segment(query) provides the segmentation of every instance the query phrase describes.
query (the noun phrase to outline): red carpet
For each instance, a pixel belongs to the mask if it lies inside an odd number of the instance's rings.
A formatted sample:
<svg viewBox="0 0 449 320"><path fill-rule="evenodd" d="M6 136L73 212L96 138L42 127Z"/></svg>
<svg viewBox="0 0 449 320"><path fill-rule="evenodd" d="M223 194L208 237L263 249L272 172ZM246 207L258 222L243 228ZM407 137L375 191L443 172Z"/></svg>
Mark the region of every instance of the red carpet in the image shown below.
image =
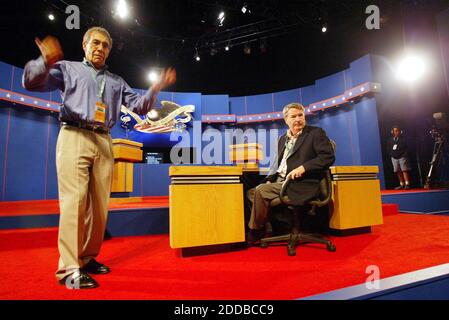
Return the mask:
<svg viewBox="0 0 449 320"><path fill-rule="evenodd" d="M368 265L379 265L381 278L387 277L449 262L449 217L406 214L384 216L384 225L373 228L372 234L347 237L333 237L338 252L332 253L317 245L306 245L298 248L296 257L288 257L285 247L255 248L234 252L187 258L179 257L179 251L170 248L168 235L115 238L105 243L99 260L109 265L114 270L111 274L96 277L101 287L93 290L68 290L57 284L53 274L56 267L58 256L56 245L57 228L7 231L0 231L0 273L2 277L0 284L0 299L189 299L294 299L358 284L364 283L368 275L364 273Z"/></svg>

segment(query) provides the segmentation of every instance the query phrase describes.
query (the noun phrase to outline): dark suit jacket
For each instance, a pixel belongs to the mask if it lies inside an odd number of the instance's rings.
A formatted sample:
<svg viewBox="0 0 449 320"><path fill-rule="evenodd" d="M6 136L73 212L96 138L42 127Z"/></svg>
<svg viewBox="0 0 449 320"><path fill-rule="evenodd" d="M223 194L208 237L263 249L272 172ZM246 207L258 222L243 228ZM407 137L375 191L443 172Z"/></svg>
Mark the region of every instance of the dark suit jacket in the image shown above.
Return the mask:
<svg viewBox="0 0 449 320"><path fill-rule="evenodd" d="M287 195L294 205L302 205L307 201L316 196L319 191L319 183L324 172L334 163L335 159L334 151L329 139L324 131L320 128L306 125L303 130L302 134L298 137L290 155L287 160L287 174L297 167L303 165L305 169L305 173L301 178L293 180L290 184L287 190ZM279 139L278 148L278 155L277 164L280 165L285 148L285 143L287 140L287 134L283 134ZM264 180L274 182L277 177L277 173L268 177Z"/></svg>

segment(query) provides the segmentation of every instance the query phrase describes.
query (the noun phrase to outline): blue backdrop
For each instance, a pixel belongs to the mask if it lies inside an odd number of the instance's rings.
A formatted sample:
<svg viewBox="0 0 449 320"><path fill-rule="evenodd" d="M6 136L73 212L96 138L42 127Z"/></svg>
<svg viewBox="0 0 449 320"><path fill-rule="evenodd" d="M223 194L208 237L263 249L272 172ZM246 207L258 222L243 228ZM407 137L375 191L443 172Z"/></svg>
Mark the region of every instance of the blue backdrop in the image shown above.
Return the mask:
<svg viewBox="0 0 449 320"><path fill-rule="evenodd" d="M57 104L61 102L59 92L41 93L29 92L21 87L21 78L23 70L0 62L0 196L1 201L52 199L57 198L57 190L55 160L55 150L59 124L57 118ZM221 115L225 114L248 115L278 112L282 111L283 106L291 102L302 102L305 106L343 94L350 89L367 82L382 82L380 78L374 77L372 57L367 55L351 63L348 69L318 80L313 85L285 91L242 97L230 97L226 95L203 95L199 93L175 93L161 92L157 101L166 100L173 101L180 105L194 104L196 109L193 115L196 125L191 125L178 146L193 147L199 156L204 150L208 154L220 164L228 161L229 140L224 133L239 129L243 132L255 133L255 142L263 141L265 156L271 155L268 150L273 149L276 140L270 130L276 129L277 136L283 134L286 128L282 120L257 123L206 124L200 122L202 115ZM336 165L376 165L380 167L380 180L384 187L384 179L377 109L382 94L370 94L358 100L321 111L307 117L308 124L322 127L337 144L337 154ZM132 194L137 196L156 195L168 195L168 164L155 165L137 164L134 173L134 190ZM138 134L134 132L127 132L117 124L112 131L113 138L126 138L142 142L147 146L168 148L176 144L180 137L170 137L170 135ZM221 141L218 145L222 150L211 150L210 141L214 135ZM6 96L10 92L24 95L24 101L13 101ZM33 98L39 98L39 105L49 102L51 106L42 110L33 105ZM198 163L204 163L204 158L198 157ZM266 160L263 166L268 166L270 162ZM203 134L209 133L209 141Z"/></svg>

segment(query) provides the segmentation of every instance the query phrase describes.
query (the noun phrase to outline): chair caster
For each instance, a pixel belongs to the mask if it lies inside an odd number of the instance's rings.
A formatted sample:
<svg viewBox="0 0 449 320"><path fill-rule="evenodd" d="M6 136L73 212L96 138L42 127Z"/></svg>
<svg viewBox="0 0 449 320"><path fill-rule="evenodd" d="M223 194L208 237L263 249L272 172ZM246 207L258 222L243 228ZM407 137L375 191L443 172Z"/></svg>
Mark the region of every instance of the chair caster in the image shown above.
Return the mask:
<svg viewBox="0 0 449 320"><path fill-rule="evenodd" d="M328 243L327 246L327 250L331 252L335 252L336 251L336 247L331 243Z"/></svg>
<svg viewBox="0 0 449 320"><path fill-rule="evenodd" d="M266 249L264 248L268 248L268 243L264 242L260 244L260 247Z"/></svg>

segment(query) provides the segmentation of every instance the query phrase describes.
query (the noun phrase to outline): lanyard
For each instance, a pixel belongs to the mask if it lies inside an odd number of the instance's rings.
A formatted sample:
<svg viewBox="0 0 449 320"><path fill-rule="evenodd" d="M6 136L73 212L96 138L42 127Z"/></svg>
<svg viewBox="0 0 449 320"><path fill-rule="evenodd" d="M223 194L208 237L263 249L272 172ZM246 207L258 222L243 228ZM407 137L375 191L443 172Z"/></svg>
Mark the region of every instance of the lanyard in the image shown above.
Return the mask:
<svg viewBox="0 0 449 320"><path fill-rule="evenodd" d="M103 102L103 96L105 88L105 80L106 76L104 73L100 83L97 80L97 71L95 71L95 69L87 64L85 64L88 69L90 70L92 77L94 81L98 87L98 92L97 96L100 101Z"/></svg>

